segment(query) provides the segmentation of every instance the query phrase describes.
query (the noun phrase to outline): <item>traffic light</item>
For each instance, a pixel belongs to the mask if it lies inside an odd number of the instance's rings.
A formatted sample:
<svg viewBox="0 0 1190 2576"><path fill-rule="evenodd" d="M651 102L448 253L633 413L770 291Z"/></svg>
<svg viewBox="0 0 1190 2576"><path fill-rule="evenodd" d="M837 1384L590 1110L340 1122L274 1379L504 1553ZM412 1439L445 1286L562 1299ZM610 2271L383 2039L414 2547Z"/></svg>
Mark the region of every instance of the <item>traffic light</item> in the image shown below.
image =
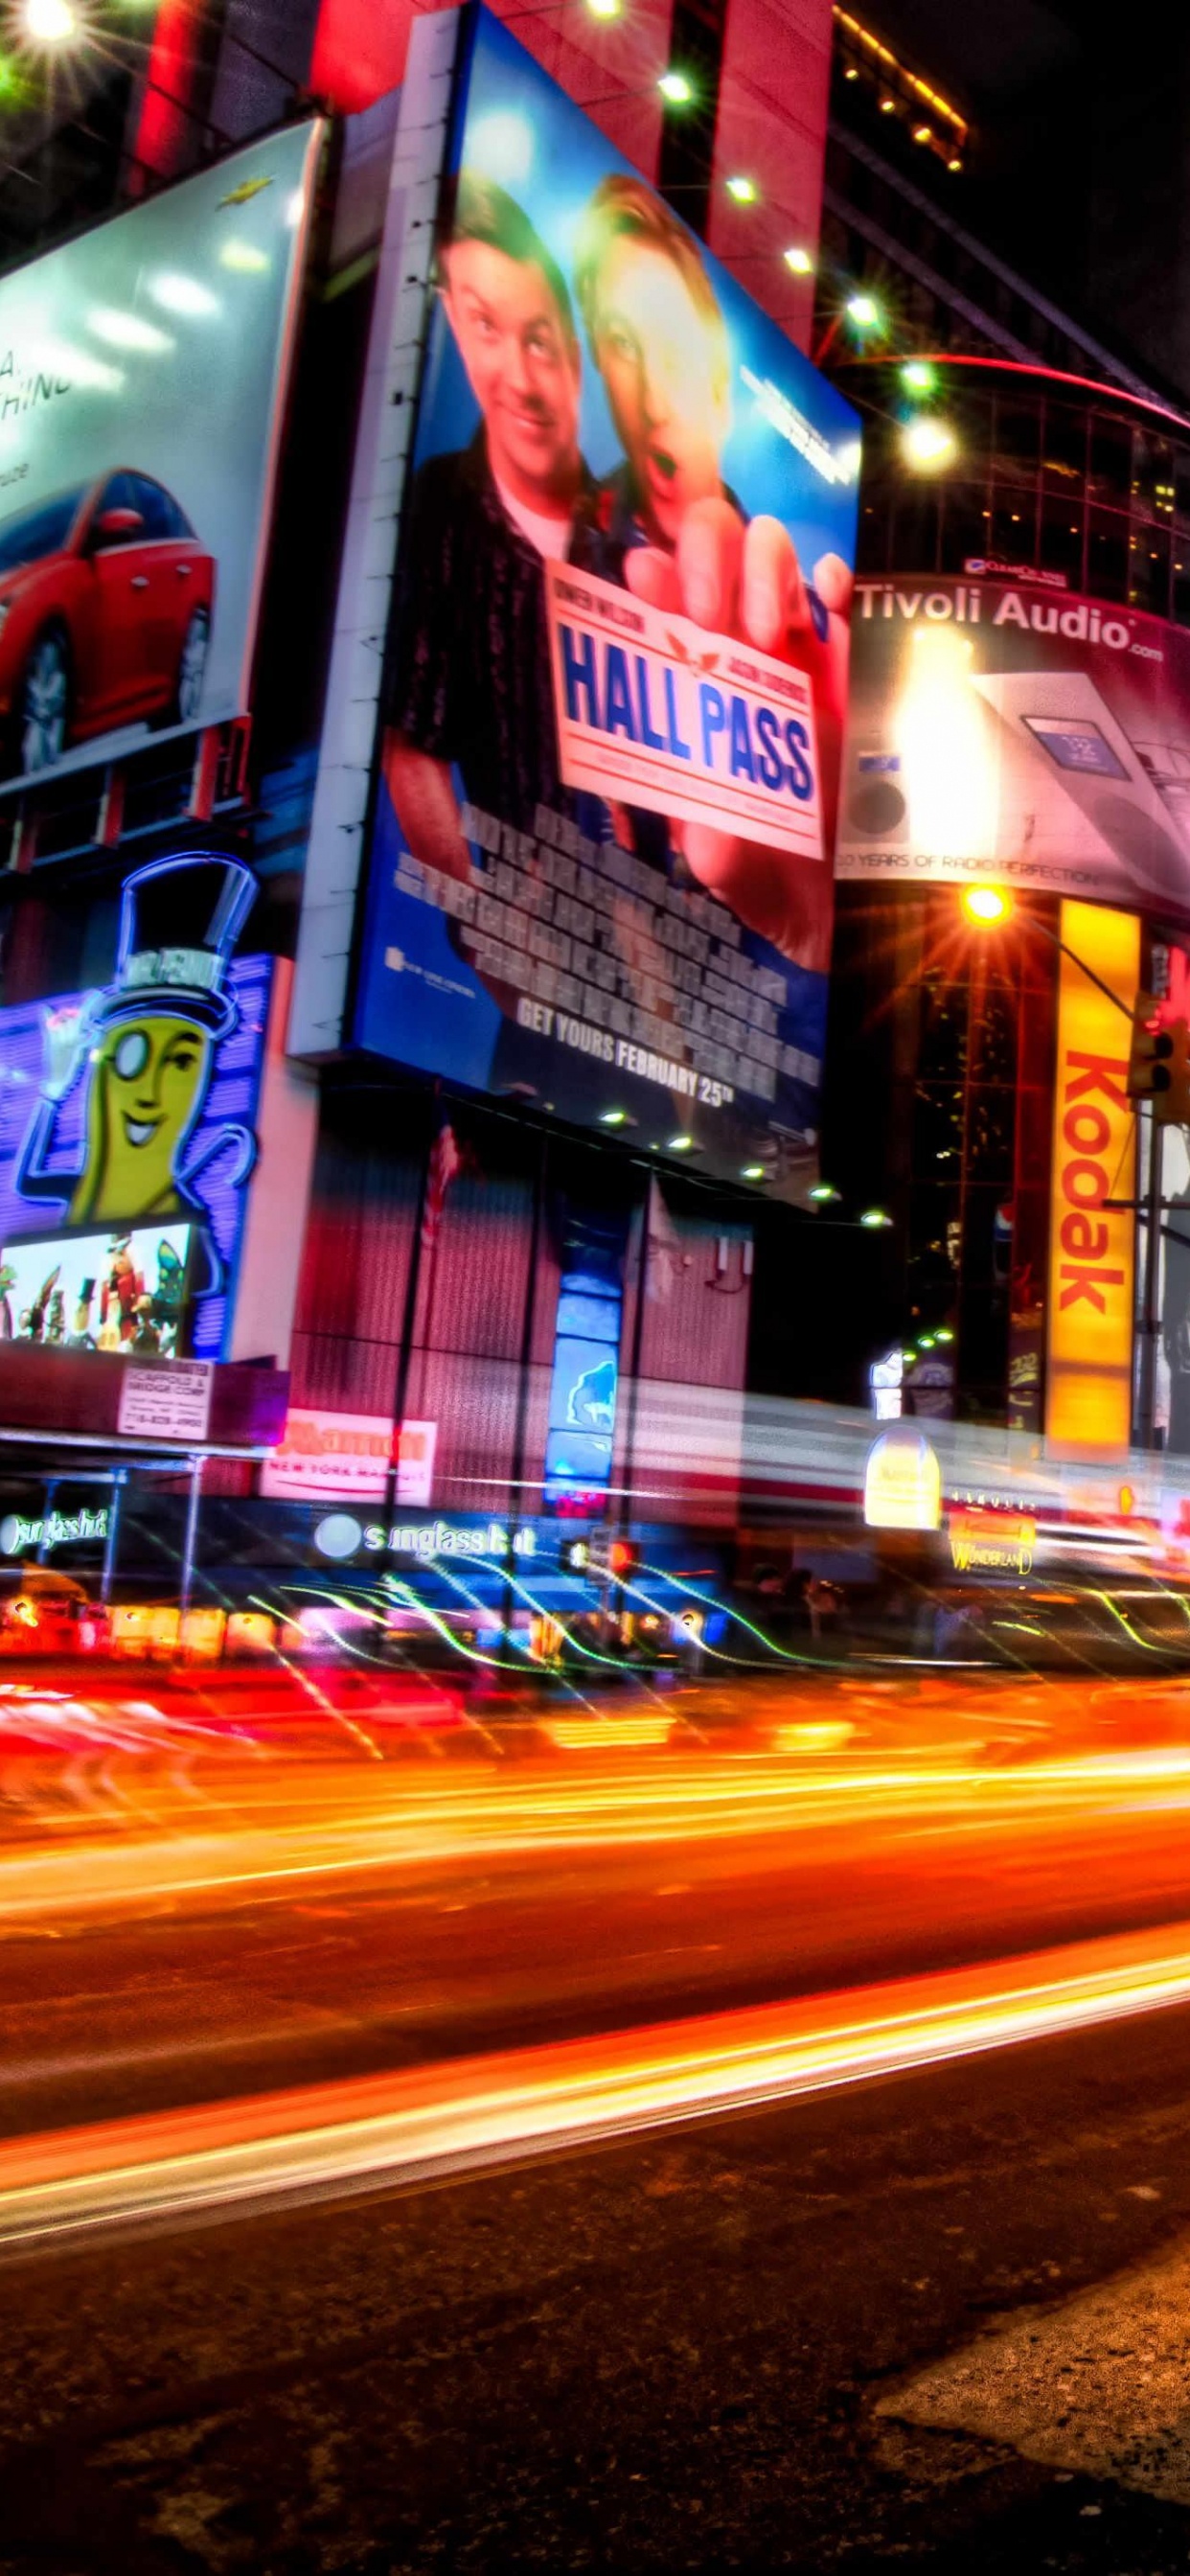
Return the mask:
<svg viewBox="0 0 1190 2576"><path fill-rule="evenodd" d="M1160 1003L1155 996L1141 993L1137 997L1133 1011L1133 1028L1127 1080L1127 1091L1134 1100L1151 1102L1155 1119L1159 1124L1176 1123L1180 1114L1173 1107L1175 1029L1158 1025ZM1179 1024L1184 1045L1186 1029L1184 1022Z"/></svg>
<svg viewBox="0 0 1190 2576"><path fill-rule="evenodd" d="M1164 1096L1163 1114L1165 1122L1190 1127L1190 1026L1185 1018L1179 1018L1170 1024L1168 1033L1173 1039L1173 1051L1168 1067L1171 1079L1169 1091Z"/></svg>

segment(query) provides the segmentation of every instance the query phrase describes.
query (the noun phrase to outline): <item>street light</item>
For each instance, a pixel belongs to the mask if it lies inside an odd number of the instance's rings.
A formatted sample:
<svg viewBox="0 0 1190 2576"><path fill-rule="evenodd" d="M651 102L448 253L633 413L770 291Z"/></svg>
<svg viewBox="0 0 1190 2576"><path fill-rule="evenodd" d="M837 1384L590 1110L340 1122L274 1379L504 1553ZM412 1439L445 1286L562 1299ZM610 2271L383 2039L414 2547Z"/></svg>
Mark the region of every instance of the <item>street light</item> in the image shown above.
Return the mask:
<svg viewBox="0 0 1190 2576"><path fill-rule="evenodd" d="M658 87L663 97L672 105L689 105L694 97L693 85L685 73L671 67L659 78Z"/></svg>
<svg viewBox="0 0 1190 2576"><path fill-rule="evenodd" d="M900 381L907 391L913 394L926 394L933 390L936 382L935 370L926 360L914 359L903 364L900 370Z"/></svg>
<svg viewBox="0 0 1190 2576"><path fill-rule="evenodd" d="M745 174L735 174L727 178L725 182L726 191L736 203L743 205L755 204L758 197L758 191L755 181Z"/></svg>
<svg viewBox="0 0 1190 2576"><path fill-rule="evenodd" d="M794 245L787 248L783 254L785 264L795 275L808 275L812 273L814 264L810 252L802 245Z"/></svg>
<svg viewBox="0 0 1190 2576"><path fill-rule="evenodd" d="M862 339L871 332L882 334L887 329L883 309L872 294L864 290L855 290L835 311L814 355L814 363L821 367L833 347L845 319Z"/></svg>
<svg viewBox="0 0 1190 2576"><path fill-rule="evenodd" d="M893 1220L889 1213L876 1208L863 1211L859 1218L860 1226L871 1229L885 1229L892 1226Z"/></svg>
<svg viewBox="0 0 1190 2576"><path fill-rule="evenodd" d="M70 0L23 0L21 15L23 33L35 43L53 45L67 43L80 33L77 13Z"/></svg>
<svg viewBox="0 0 1190 2576"><path fill-rule="evenodd" d="M1035 914L1021 915L1021 929L1043 939L1072 962L1084 977L1130 1022L1134 1016L1133 1006L1124 1000L1062 938L1058 930ZM963 910L975 925L985 928L1000 928L1013 914L1012 900L1006 889L992 885L963 888L960 898Z"/></svg>
<svg viewBox="0 0 1190 2576"><path fill-rule="evenodd" d="M1012 907L1010 897L1004 889L991 885L964 888L961 899L963 908L971 921L981 927L1000 926L1010 917Z"/></svg>

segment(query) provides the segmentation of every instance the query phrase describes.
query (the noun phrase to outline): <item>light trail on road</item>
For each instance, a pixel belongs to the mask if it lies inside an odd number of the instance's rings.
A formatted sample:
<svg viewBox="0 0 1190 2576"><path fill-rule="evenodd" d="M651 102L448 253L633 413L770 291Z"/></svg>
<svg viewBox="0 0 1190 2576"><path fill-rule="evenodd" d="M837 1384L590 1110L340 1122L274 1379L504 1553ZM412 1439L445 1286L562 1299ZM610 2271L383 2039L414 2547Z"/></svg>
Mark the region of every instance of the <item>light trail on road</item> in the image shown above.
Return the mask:
<svg viewBox="0 0 1190 2576"><path fill-rule="evenodd" d="M120 1808L115 1825L47 1847L11 1848L0 1861L0 1930L40 1916L72 1916L184 1897L229 1897L318 1880L508 1858L539 1859L568 1852L789 1836L842 1828L860 1835L881 1827L906 1835L983 1833L998 1839L1150 1806L1169 1813L1190 1807L1190 1745L1089 1753L1001 1767L957 1760L908 1761L779 1755L689 1754L650 1759L653 1748L600 1753L593 1768L462 1766L444 1780L376 1772L293 1772L280 1764L269 1780L211 1782L204 1795L184 1781L171 1803L163 1781L147 1813Z"/></svg>
<svg viewBox="0 0 1190 2576"><path fill-rule="evenodd" d="M423 2068L72 2129L0 2146L0 2247L10 2251L116 2228L412 2182L621 2137L675 2122L747 2110L1190 2002L1190 1921L1145 1934L1131 1934L801 2002L753 2008Z"/></svg>
<svg viewBox="0 0 1190 2576"><path fill-rule="evenodd" d="M600 1714L540 1702L370 1753L333 1729L207 1709L197 1728L148 1696L88 1718L80 1702L41 1700L21 1750L0 1742L0 1942L11 1962L0 2011L0 2242L295 2193L347 2191L781 2099L1190 2000L1190 1713L1184 1688L978 1686L939 1676L912 1683L820 1681L728 1702L721 1692L633 1690Z"/></svg>

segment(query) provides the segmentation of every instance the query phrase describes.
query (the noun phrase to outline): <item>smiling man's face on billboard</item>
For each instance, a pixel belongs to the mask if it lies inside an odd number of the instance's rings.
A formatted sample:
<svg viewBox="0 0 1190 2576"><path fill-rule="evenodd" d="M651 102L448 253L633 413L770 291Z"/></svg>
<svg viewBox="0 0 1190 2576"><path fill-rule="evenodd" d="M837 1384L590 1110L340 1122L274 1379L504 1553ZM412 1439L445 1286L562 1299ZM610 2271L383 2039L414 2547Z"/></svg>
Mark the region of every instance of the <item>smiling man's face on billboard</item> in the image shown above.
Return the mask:
<svg viewBox="0 0 1190 2576"><path fill-rule="evenodd" d="M465 186L460 197L460 226L444 256L444 302L473 394L483 416L493 474L528 508L553 502L570 507L579 476L580 356L560 277L555 284L533 251L537 246L518 211L500 190ZM500 230L501 203L506 212L503 240L481 238L461 228L479 219L478 207L490 232Z"/></svg>

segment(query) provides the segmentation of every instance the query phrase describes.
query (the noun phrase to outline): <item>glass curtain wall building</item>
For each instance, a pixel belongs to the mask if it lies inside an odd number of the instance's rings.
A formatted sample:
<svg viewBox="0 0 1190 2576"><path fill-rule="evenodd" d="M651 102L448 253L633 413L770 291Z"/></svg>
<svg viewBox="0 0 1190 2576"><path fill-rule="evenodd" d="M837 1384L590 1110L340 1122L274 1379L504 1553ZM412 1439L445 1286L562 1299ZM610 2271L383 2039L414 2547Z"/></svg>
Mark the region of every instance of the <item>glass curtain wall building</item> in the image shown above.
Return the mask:
<svg viewBox="0 0 1190 2576"><path fill-rule="evenodd" d="M870 360L839 371L865 419L851 760L844 796L828 1061L825 1169L848 1194L883 1192L896 1223L905 1339L953 1333L953 1405L960 1418L1042 1427L1062 863L1074 893L1119 897L1119 878L1087 881L1087 821L1107 809L1064 795L1072 762L1091 764L1156 835L1168 817L1170 862L1164 880L1141 852L1131 894L1148 961L1184 936L1181 841L1190 774L1178 716L1179 629L1190 623L1190 421L1119 389L1009 362L934 354ZM947 646L984 675L1010 667L1012 647L989 650L988 624L1023 637L1017 655L1038 698L1082 708L1078 715L1023 715L1016 727L1036 781L1036 817L1026 798L1012 843L991 830L984 875L1011 846L1019 886L1004 930L981 934L964 911L959 869L976 870L988 791L974 734L966 776L957 752L949 846L970 858L915 855L909 881L891 882L893 852L865 883L858 859L878 783L891 817L902 794L897 755L865 749L873 718L862 675L870 636L908 620L903 672L938 645L925 619L982 625L979 640ZM913 426L926 420L937 432L932 470L915 468ZM1029 875L1028 841L1035 819L1047 855ZM1012 681L977 680L1002 713ZM1103 706L1101 689L1126 710L1127 741ZM1116 650L1092 659L1097 635Z"/></svg>

